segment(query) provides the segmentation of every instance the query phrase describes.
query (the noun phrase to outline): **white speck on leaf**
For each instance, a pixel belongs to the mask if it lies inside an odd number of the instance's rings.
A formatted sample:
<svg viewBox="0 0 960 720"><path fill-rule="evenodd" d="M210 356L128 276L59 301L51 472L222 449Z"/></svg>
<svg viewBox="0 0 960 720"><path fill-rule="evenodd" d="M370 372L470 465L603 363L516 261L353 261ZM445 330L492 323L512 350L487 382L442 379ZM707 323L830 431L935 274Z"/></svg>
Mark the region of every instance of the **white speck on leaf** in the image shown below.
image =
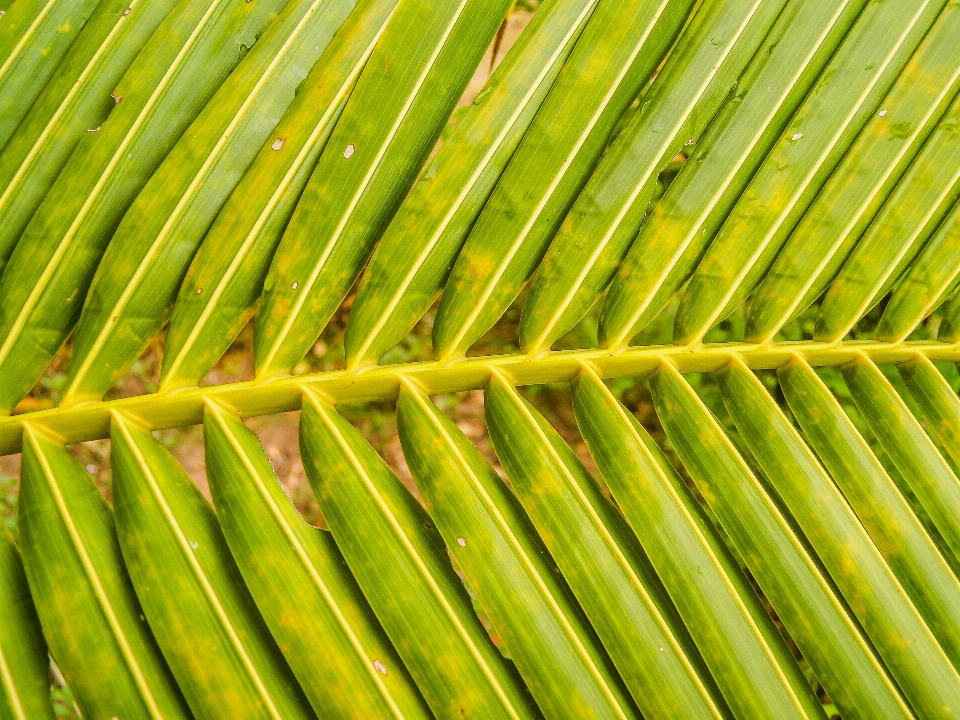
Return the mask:
<svg viewBox="0 0 960 720"><path fill-rule="evenodd" d="M384 663L378 659L376 659L373 664L376 670L380 672L382 675L387 676L387 669Z"/></svg>
<svg viewBox="0 0 960 720"><path fill-rule="evenodd" d="M198 287L196 291L196 294L200 295L202 292L202 288Z"/></svg>
<svg viewBox="0 0 960 720"><path fill-rule="evenodd" d="M98 126L95 128L91 129L87 129L87 132L98 132L101 128L103 126Z"/></svg>
<svg viewBox="0 0 960 720"><path fill-rule="evenodd" d="M458 542L456 543L462 547L466 547L466 542L465 538L461 537L457 537L456 541Z"/></svg>
<svg viewBox="0 0 960 720"><path fill-rule="evenodd" d="M888 112L886 109L884 109L879 112L879 116L882 117L886 116Z"/></svg>
<svg viewBox="0 0 960 720"><path fill-rule="evenodd" d="M298 287L298 281L294 281L291 285L291 289L296 290Z"/></svg>
<svg viewBox="0 0 960 720"><path fill-rule="evenodd" d="M190 540L189 539L189 544L191 548L195 550L196 549L198 548L198 544L196 541Z"/></svg>
<svg viewBox="0 0 960 720"><path fill-rule="evenodd" d="M280 150L284 144L284 139L278 138L273 142L271 146L274 151Z"/></svg>
<svg viewBox="0 0 960 720"><path fill-rule="evenodd" d="M791 136L791 141L796 141L802 138L804 134L800 133L796 133Z"/></svg>
<svg viewBox="0 0 960 720"><path fill-rule="evenodd" d="M659 651L662 652L664 652L664 647L660 646L662 647L659 647Z"/></svg>
<svg viewBox="0 0 960 720"><path fill-rule="evenodd" d="M95 474L98 470L98 469L97 465L91 463L85 466L85 470L90 474Z"/></svg>
<svg viewBox="0 0 960 720"><path fill-rule="evenodd" d="M131 7L129 7L124 10L123 15L126 16L131 12Z"/></svg>
<svg viewBox="0 0 960 720"><path fill-rule="evenodd" d="M348 144L344 152L344 158L348 159L353 156L355 152L355 148L353 144Z"/></svg>

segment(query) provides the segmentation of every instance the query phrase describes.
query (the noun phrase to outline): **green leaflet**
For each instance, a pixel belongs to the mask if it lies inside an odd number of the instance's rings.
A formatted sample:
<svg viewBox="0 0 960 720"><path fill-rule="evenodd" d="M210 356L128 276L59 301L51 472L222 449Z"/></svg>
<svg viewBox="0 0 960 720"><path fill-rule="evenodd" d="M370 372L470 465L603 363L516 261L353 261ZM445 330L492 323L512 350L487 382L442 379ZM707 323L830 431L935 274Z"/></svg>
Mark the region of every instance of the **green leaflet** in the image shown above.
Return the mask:
<svg viewBox="0 0 960 720"><path fill-rule="evenodd" d="M960 204L957 204L946 218L902 279L886 306L875 334L879 341L901 342L955 290L960 268ZM952 333L949 321L945 329L941 329L941 340L946 340Z"/></svg>
<svg viewBox="0 0 960 720"><path fill-rule="evenodd" d="M148 431L116 413L111 427L111 460L118 535L126 564L147 618L180 687L196 717L287 718L315 718L261 618L233 560L213 512L179 464Z"/></svg>
<svg viewBox="0 0 960 720"><path fill-rule="evenodd" d="M265 144L225 204L193 260L180 289L165 340L161 385L162 390L197 384L220 357L250 318L268 267L289 218L357 80L396 7L398 0L360 0L306 79L290 107L273 133L285 142L274 150L275 139Z"/></svg>
<svg viewBox="0 0 960 720"><path fill-rule="evenodd" d="M822 570L764 486L758 480L717 421L676 369L664 362L650 380L657 413L675 450L759 585L844 718L909 718L913 715ZM768 689L780 691L781 703L790 703L794 714L822 715L797 668L784 648L782 687ZM764 717L782 717L783 711L763 712Z"/></svg>
<svg viewBox="0 0 960 720"><path fill-rule="evenodd" d="M937 369L927 358L918 355L913 360L898 364L897 369L910 394L920 408L925 424L939 440L941 445L955 463L960 464L960 399Z"/></svg>
<svg viewBox="0 0 960 720"><path fill-rule="evenodd" d="M51 650L86 718L187 718L191 716L148 627L122 557L112 512L90 476L62 445L29 428L25 434L18 515L26 573Z"/></svg>
<svg viewBox="0 0 960 720"><path fill-rule="evenodd" d="M73 42L97 7L100 0L17 0L8 8L0 22L0 109L0 150L13 135L18 125L42 90Z"/></svg>
<svg viewBox="0 0 960 720"><path fill-rule="evenodd" d="M960 504L960 481L881 371L867 357L860 357L841 366L843 376L854 400L868 426L927 513L953 554L955 561L960 560L960 518L955 510Z"/></svg>
<svg viewBox="0 0 960 720"><path fill-rule="evenodd" d="M904 586L900 583L848 503L786 416L749 369L735 359L716 374L723 400L749 450L823 564L913 709L922 717L948 717L960 711L960 676L918 611Z"/></svg>
<svg viewBox="0 0 960 720"><path fill-rule="evenodd" d="M262 378L287 372L303 358L360 273L376 242L408 191L509 7L509 0L404 0L367 64L299 202L267 275L255 334L254 351L257 374Z"/></svg>
<svg viewBox="0 0 960 720"><path fill-rule="evenodd" d="M3 32L0 36L0 56L6 60L14 51L23 38L30 33L41 12L48 12L56 5L46 0L14 0L4 7L4 15L0 17L2 24Z"/></svg>
<svg viewBox="0 0 960 720"><path fill-rule="evenodd" d="M615 508L603 497L599 486L560 437L498 372L493 374L485 396L485 412L491 440L514 490L606 648L642 713L657 717L723 717L723 712L713 699L714 686L700 656L645 555ZM619 716L632 716L631 707L623 706Z"/></svg>
<svg viewBox="0 0 960 720"><path fill-rule="evenodd" d="M352 8L354 0L291 0L227 79L147 183L120 223L93 279L76 332L67 387L62 405L98 399L125 373L164 324L185 271L207 228L293 99L295 91Z"/></svg>
<svg viewBox="0 0 960 720"><path fill-rule="evenodd" d="M960 342L960 296L955 293L953 297L949 302L946 307L939 330L939 339L943 342L957 343Z"/></svg>
<svg viewBox="0 0 960 720"><path fill-rule="evenodd" d="M0 716L14 720L53 720L54 716L49 697L48 660L46 646L32 598L28 586L19 550L10 532L3 528L0 532L0 606L4 620L0 625Z"/></svg>
<svg viewBox="0 0 960 720"><path fill-rule="evenodd" d="M526 353L547 349L577 323L603 291L642 224L660 172L684 146L700 138L785 4L782 0L727 0L702 4L643 100L640 108L601 159L596 170L570 210L547 251L524 306L520 329L520 345Z"/></svg>
<svg viewBox="0 0 960 720"><path fill-rule="evenodd" d="M764 716L782 691L783 671L779 665L793 663L776 628L748 580L672 466L640 424L617 401L589 367L583 367L574 383L574 409L581 432L607 483L683 619L726 700L737 717Z"/></svg>
<svg viewBox="0 0 960 720"><path fill-rule="evenodd" d="M345 338L346 355L351 369L376 362L409 331L435 301L470 230L539 109L596 5L596 0L548 0L539 7L533 19L446 140L439 153L415 185L384 234L361 281L351 312Z"/></svg>
<svg viewBox="0 0 960 720"><path fill-rule="evenodd" d="M960 28L960 10L947 8L940 16L879 106L798 224L755 292L747 318L745 337L748 341L767 342L772 340L780 328L804 310L820 296L891 193L955 97L960 86L960 57L956 49Z"/></svg>
<svg viewBox="0 0 960 720"><path fill-rule="evenodd" d="M848 501L901 584L955 667L960 667L960 583L904 497L827 387L810 366L801 359L797 358L778 369L780 385L792 412L809 443Z"/></svg>
<svg viewBox="0 0 960 720"><path fill-rule="evenodd" d="M697 266L697 261L779 134L859 15L867 0L843 0L837 4L812 0L794 0L788 3L737 85L736 91L697 145L633 243L611 285L601 314L599 334L602 347L625 347L631 338L658 315Z"/></svg>
<svg viewBox="0 0 960 720"><path fill-rule="evenodd" d="M501 317L534 271L549 242L604 149L617 122L664 57L687 18L693 3L689 0L604 0L598 5L531 126L472 229L447 282L434 327L433 340L435 353L442 361L461 356Z"/></svg>
<svg viewBox="0 0 960 720"><path fill-rule="evenodd" d="M319 717L405 718L432 718L418 691L383 632L329 533L307 525L287 498L272 471L258 438L232 412L210 403L204 417L204 439L208 479L218 517L228 544L259 610ZM390 669L385 676L378 669L382 665Z"/></svg>
<svg viewBox="0 0 960 720"><path fill-rule="evenodd" d="M500 477L457 427L419 390L402 384L397 406L399 433L405 456L427 507L447 545L533 695L547 717L600 717L621 715L625 694L620 679L527 517Z"/></svg>
<svg viewBox="0 0 960 720"><path fill-rule="evenodd" d="M115 96L123 98L99 131L85 135L27 227L0 281L0 412L8 412L29 391L72 330L94 271L113 230L129 205L173 144L237 63L244 47L250 47L283 4L283 0L182 0L179 6L166 18L113 91Z"/></svg>
<svg viewBox="0 0 960 720"><path fill-rule="evenodd" d="M818 341L837 342L887 293L910 264L960 196L960 147L958 127L960 120L960 98L945 112L944 117L852 253L824 296L816 321L814 336Z"/></svg>
<svg viewBox="0 0 960 720"><path fill-rule="evenodd" d="M869 3L814 88L784 129L784 133L746 187L689 281L681 299L674 322L674 342L683 345L699 342L714 324L738 308L762 278L795 227L845 154L945 5L947 0L897 0L879 3Z"/></svg>
<svg viewBox="0 0 960 720"><path fill-rule="evenodd" d="M22 232L77 144L87 131L93 131L103 123L116 101L108 95L152 34L176 4L176 0L103 0L70 48L54 76L50 80L0 155L0 274Z"/></svg>
<svg viewBox="0 0 960 720"><path fill-rule="evenodd" d="M306 472L325 518L348 565L434 714L439 718L520 718L540 716L519 678L499 655L470 606L469 598L448 560L443 542L427 514L360 434L328 404L309 393L304 399L300 427L301 450Z"/></svg>

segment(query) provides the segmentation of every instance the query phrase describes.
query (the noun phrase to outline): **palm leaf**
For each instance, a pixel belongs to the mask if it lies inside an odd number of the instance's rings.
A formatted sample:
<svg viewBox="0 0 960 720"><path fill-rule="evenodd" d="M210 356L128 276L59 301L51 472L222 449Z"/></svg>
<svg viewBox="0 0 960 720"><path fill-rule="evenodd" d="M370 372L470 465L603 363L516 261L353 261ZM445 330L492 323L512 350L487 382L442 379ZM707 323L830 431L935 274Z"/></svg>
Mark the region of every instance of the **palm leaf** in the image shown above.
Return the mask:
<svg viewBox="0 0 960 720"><path fill-rule="evenodd" d="M126 714L148 717L190 717L185 704L145 620L121 554L112 512L86 471L57 442L31 431L24 451L22 497L19 512L26 573L38 601L38 613L56 645L52 650L80 703L91 712L103 716ZM84 669L92 664L113 678L106 688ZM49 546L61 549L58 553L44 552Z"/></svg>
<svg viewBox="0 0 960 720"><path fill-rule="evenodd" d="M2 40L0 40L0 55L3 59L0 65L0 148L6 145L17 129L18 125L55 71L74 40L97 9L100 0L17 0L4 11Z"/></svg>
<svg viewBox="0 0 960 720"><path fill-rule="evenodd" d="M0 455L21 454L20 480L0 507L16 502L16 537L0 536L0 717L50 717L48 667L59 668L84 717L751 717L936 718L960 713L960 152L960 6L947 0L630 0L544 0L537 8L502 0L153 0L122 7L107 0L16 0L0 14L0 411ZM303 479L290 502L290 479L271 468L272 449L244 419L298 411ZM152 432L203 424L206 483L194 484L169 437ZM110 439L110 497L96 466L79 462ZM484 403L485 428L449 417Z"/></svg>
<svg viewBox="0 0 960 720"><path fill-rule="evenodd" d="M0 600L4 609L5 621L0 632L0 700L6 713L16 720L27 720L31 718L53 718L53 712L49 705L48 658L40 625L27 582L19 550L12 536L5 530L0 541Z"/></svg>
<svg viewBox="0 0 960 720"><path fill-rule="evenodd" d="M148 40L176 4L175 0L145 3L134 0L125 9L104 1L74 41L51 81L47 83L10 140L0 154L0 210L0 261L5 265L26 225L85 133L97 131L121 97L112 95L106 98Z"/></svg>

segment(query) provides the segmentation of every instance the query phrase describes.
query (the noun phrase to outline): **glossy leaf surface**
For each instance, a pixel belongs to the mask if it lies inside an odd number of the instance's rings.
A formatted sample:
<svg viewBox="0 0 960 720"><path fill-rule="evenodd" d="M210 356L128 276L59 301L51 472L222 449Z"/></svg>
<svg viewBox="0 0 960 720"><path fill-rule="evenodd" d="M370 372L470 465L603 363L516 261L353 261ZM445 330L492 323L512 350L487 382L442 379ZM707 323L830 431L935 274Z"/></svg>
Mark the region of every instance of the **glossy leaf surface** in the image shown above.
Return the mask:
<svg viewBox="0 0 960 720"><path fill-rule="evenodd" d="M296 0L288 4L227 79L147 183L121 221L93 279L76 332L68 387L64 394L64 405L99 398L125 373L165 322L183 275L205 231L293 99L296 90L353 6L352 0Z"/></svg>
<svg viewBox="0 0 960 720"><path fill-rule="evenodd" d="M703 717L721 717L721 712L711 696L713 688L702 661L636 539L579 460L550 426L501 376L494 376L486 394L485 410L493 444L519 498L598 633L641 711L664 717L676 712ZM663 691L666 687L676 694L668 698Z"/></svg>
<svg viewBox="0 0 960 720"><path fill-rule="evenodd" d="M926 511L956 560L960 559L960 519L954 509L960 501L960 480L938 451L919 423L879 369L868 359L862 356L840 367L844 378L865 421Z"/></svg>
<svg viewBox="0 0 960 720"><path fill-rule="evenodd" d="M778 369L778 377L790 407L810 446L817 454L901 584L955 667L960 666L960 585L949 565L897 486L824 383L808 365L799 359Z"/></svg>
<svg viewBox="0 0 960 720"><path fill-rule="evenodd" d="M7 143L78 34L95 11L101 0L47 0L43 3L32 0L20 0L9 7L10 18L1 20L0 61L0 149Z"/></svg>
<svg viewBox="0 0 960 720"><path fill-rule="evenodd" d="M493 74L401 206L372 257L352 307L345 340L347 358L352 368L375 362L406 333L427 310L442 289L453 264L473 224L520 143L595 8L596 0L548 0L538 11L515 46Z"/></svg>
<svg viewBox="0 0 960 720"><path fill-rule="evenodd" d="M783 128L850 29L865 3L860 0L848 0L836 4L802 0L788 4L737 84L735 92L698 145L647 221L623 262L607 296L600 322L600 344L606 347L624 347L634 335L656 317L697 266L698 261Z"/></svg>
<svg viewBox="0 0 960 720"><path fill-rule="evenodd" d="M923 717L941 713L952 714L960 699L960 677L901 584L885 561L843 496L789 421L766 392L758 379L743 364L733 362L722 369L717 376L723 399L747 447L800 528L913 708Z"/></svg>
<svg viewBox="0 0 960 720"><path fill-rule="evenodd" d="M193 120L239 60L242 47L249 48L283 4L280 0L259 0L254 4L237 0L187 0L168 16L114 90L114 95L123 97L99 131L85 135L28 226L0 281L0 412L9 412L30 389L65 340L79 316L85 293L114 228L131 202L173 144Z"/></svg>
<svg viewBox="0 0 960 720"><path fill-rule="evenodd" d="M651 378L653 395L659 416L680 457L757 582L841 712L848 717L910 717L914 715L858 627L827 576L714 417L676 370L664 363ZM769 685L769 695L793 706L798 713L811 713L805 682L784 647L779 656L783 685Z"/></svg>
<svg viewBox="0 0 960 720"><path fill-rule="evenodd" d="M163 360L161 385L165 390L196 384L217 361L250 318L274 252L298 200L358 78L396 8L397 0L360 0L304 82L301 91L275 129L276 139L264 144L214 222L188 270L174 306Z"/></svg>
<svg viewBox="0 0 960 720"><path fill-rule="evenodd" d="M518 677L498 653L471 608L469 600L446 555L445 546L431 519L378 455L334 409L316 397L306 399L301 417L301 441L307 473L325 517L348 565L436 717L535 717L540 715Z"/></svg>
<svg viewBox="0 0 960 720"><path fill-rule="evenodd" d="M246 587L227 546L213 511L176 461L149 432L117 414L111 439L111 458L119 540L130 575L156 638L194 714L201 717L226 715L256 718L310 718L315 716L280 653Z"/></svg>
<svg viewBox="0 0 960 720"><path fill-rule="evenodd" d="M594 12L532 126L476 222L453 269L439 309L433 335L435 353L444 360L460 356L498 320L532 274L554 233L595 165L617 122L666 54L692 7L690 0L624 0L620 2L602 2Z"/></svg>
<svg viewBox="0 0 960 720"><path fill-rule="evenodd" d="M423 701L360 591L329 532L306 525L284 493L255 434L228 410L211 404L205 414L204 433L211 492L225 538L262 616L318 715L333 717L431 717ZM378 663L391 669L385 676L380 673Z"/></svg>
<svg viewBox="0 0 960 720"><path fill-rule="evenodd" d="M948 8L942 13L875 112L792 234L754 294L745 332L747 339L760 342L770 341L779 329L813 302L824 290L850 251L885 201L930 134L937 126L960 88L960 59L955 50L955 41L960 29L960 13ZM929 76L938 78L937 82L924 82Z"/></svg>
<svg viewBox="0 0 960 720"><path fill-rule="evenodd" d="M509 3L505 0L410 0L403 2L374 51L326 147L290 221L265 282L262 308L255 338L255 360L258 375L267 376L288 371L302 359L349 290L413 181L506 13Z"/></svg>
<svg viewBox="0 0 960 720"><path fill-rule="evenodd" d="M562 223L545 256L524 307L520 333L521 347L527 352L545 349L569 330L586 313L608 283L646 217L650 200L656 188L658 174L685 146L696 144L775 20L785 3L753 0L736 0L704 4L684 33L685 40L672 53L641 101L641 107L613 142Z"/></svg>
<svg viewBox="0 0 960 720"><path fill-rule="evenodd" d="M0 532L0 605L3 609L4 622L0 626L0 713L15 720L52 719L54 715L49 700L48 660L45 642L24 571L21 554L10 532L3 528Z"/></svg>
<svg viewBox="0 0 960 720"><path fill-rule="evenodd" d="M893 286L918 253L960 196L960 144L957 140L957 124L960 120L960 98L946 112L940 123L845 263L823 298L817 317L814 335L816 339L831 342L841 339Z"/></svg>
<svg viewBox="0 0 960 720"><path fill-rule="evenodd" d="M456 426L417 389L404 386L398 401L398 422L405 455L412 468L430 514L505 645L535 699L549 718L569 713L578 717L620 717L624 701L621 681L525 513L495 471Z"/></svg>
<svg viewBox="0 0 960 720"><path fill-rule="evenodd" d="M45 87L0 154L0 270L1 273L22 232L81 138L100 127L116 104L116 97L107 97L152 34L176 5L176 0L113 2L108 0L99 3L95 12L73 43L51 80Z"/></svg>
<svg viewBox="0 0 960 720"><path fill-rule="evenodd" d="M579 425L609 487L681 615L728 704L736 716L748 716L769 701L761 688L782 682L782 643L750 583L689 491L656 444L589 368L583 369L574 383L574 405Z"/></svg>
<svg viewBox="0 0 960 720"><path fill-rule="evenodd" d="M946 4L941 0L902 0L882 3L869 3L798 111L785 126L782 134L736 203L686 287L674 323L674 340L681 345L700 341L709 329L740 306L769 268L791 232L833 172L914 51ZM908 141L921 128L909 128ZM956 10L947 10L947 15L956 16Z"/></svg>
<svg viewBox="0 0 960 720"><path fill-rule="evenodd" d="M149 718L186 718L191 716L147 624L122 556L112 512L88 473L62 446L39 433L31 433L24 451L23 487L19 515L27 576L34 594L40 601L37 608L53 653L84 714L89 717L135 716ZM60 553L50 553L50 548L60 548ZM104 673L111 681L103 683Z"/></svg>

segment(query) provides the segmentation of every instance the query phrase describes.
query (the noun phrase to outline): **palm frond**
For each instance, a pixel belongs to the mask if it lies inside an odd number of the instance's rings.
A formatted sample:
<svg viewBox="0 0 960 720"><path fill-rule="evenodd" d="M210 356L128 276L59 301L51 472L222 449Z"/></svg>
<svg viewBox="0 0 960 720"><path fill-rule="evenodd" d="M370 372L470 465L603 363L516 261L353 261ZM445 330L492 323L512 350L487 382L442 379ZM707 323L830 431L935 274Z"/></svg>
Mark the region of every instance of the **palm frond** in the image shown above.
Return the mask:
<svg viewBox="0 0 960 720"><path fill-rule="evenodd" d="M936 718L960 714L960 231L960 4L946 0L546 0L534 9L508 0L167 0L15 0L0 18L0 455L21 454L16 536L0 536L0 716L50 718L48 653L85 717L389 717ZM299 410L299 448L322 528L310 526L288 499L255 432L242 419ZM155 431L202 424L208 489L206 497ZM395 409L398 452L384 457L353 422L359 402ZM491 451L451 419L448 396L480 390ZM106 499L71 445L110 440L111 483ZM149 347L161 348L155 392L112 397ZM227 352L246 352L252 378L217 384L205 381ZM534 10L527 26L493 70L514 18ZM35 408L53 362L56 404ZM252 318L252 350L229 350ZM334 370L300 373L312 351ZM343 357L325 356L319 338L334 334ZM537 398L570 392L551 412Z"/></svg>

